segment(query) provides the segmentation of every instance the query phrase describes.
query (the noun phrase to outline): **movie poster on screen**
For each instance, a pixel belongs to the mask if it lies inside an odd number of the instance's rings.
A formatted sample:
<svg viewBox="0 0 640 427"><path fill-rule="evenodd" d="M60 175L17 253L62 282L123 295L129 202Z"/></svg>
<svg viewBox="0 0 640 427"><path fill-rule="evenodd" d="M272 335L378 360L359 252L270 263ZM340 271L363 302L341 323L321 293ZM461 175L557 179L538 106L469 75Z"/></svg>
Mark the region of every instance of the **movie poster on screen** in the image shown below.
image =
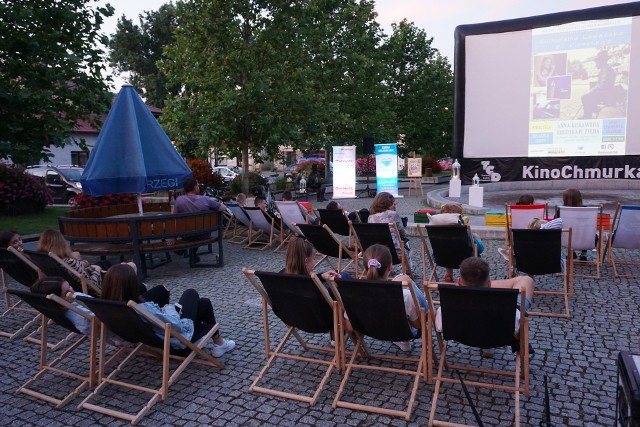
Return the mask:
<svg viewBox="0 0 640 427"><path fill-rule="evenodd" d="M387 192L397 197L398 197L398 180L397 157L397 144L375 144L376 166L376 180L377 192Z"/></svg>
<svg viewBox="0 0 640 427"><path fill-rule="evenodd" d="M627 107L631 58L631 37L632 17L624 17L597 21L583 21L532 30L532 43L529 134L528 157L625 155L627 136Z"/></svg>
<svg viewBox="0 0 640 427"><path fill-rule="evenodd" d="M333 146L333 199L346 198L355 198L356 184L356 146Z"/></svg>
<svg viewBox="0 0 640 427"><path fill-rule="evenodd" d="M410 158L406 160L408 164L407 169L407 176L410 178L418 178L422 177L422 158Z"/></svg>

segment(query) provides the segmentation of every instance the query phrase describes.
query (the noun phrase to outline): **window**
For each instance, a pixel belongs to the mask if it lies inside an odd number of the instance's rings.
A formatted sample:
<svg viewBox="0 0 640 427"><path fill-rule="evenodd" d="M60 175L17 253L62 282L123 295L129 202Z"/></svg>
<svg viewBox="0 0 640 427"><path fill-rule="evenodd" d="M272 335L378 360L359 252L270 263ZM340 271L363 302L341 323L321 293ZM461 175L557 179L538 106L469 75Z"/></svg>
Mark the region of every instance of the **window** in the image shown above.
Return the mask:
<svg viewBox="0 0 640 427"><path fill-rule="evenodd" d="M71 154L71 163L80 167L84 167L87 163L89 154L88 151L72 151Z"/></svg>

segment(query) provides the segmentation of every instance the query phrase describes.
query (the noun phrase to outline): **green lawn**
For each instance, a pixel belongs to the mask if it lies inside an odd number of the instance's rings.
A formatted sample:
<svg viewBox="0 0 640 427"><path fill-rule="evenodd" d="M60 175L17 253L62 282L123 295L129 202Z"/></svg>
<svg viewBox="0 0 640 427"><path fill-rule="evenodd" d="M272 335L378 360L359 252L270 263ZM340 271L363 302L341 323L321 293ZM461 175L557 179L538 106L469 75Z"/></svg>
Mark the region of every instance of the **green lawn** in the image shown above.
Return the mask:
<svg viewBox="0 0 640 427"><path fill-rule="evenodd" d="M37 234L44 230L49 228L58 229L58 217L63 215L68 211L68 207L47 207L44 212L41 213L15 216L8 216L0 215L0 230L12 230L22 235Z"/></svg>

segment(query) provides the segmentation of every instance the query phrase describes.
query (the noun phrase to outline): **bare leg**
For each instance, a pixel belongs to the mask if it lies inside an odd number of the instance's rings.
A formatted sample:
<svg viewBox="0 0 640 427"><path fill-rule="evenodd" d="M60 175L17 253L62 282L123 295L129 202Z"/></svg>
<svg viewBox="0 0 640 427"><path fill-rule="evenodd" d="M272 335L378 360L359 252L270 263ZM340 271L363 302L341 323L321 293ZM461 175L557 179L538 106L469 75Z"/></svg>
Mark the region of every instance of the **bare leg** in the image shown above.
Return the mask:
<svg viewBox="0 0 640 427"><path fill-rule="evenodd" d="M497 288L516 289L518 290L525 289L525 295L527 299L531 302L533 302L534 289L535 283L532 277L528 276L519 276L509 279L491 281L491 288Z"/></svg>

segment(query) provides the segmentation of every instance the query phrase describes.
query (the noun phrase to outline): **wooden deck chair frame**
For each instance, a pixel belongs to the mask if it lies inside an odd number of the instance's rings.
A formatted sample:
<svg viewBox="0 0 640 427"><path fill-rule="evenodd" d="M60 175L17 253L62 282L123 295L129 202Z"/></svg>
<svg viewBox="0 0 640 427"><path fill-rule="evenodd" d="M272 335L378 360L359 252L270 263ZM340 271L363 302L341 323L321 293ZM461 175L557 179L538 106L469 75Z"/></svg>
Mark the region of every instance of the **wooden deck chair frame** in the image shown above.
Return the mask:
<svg viewBox="0 0 640 427"><path fill-rule="evenodd" d="M296 224L308 224L309 222L308 216L306 213L306 209L301 207L297 201L274 201L274 205L280 214L281 222L279 237L280 237L280 244L275 250L275 252L282 252L290 240L295 235L300 235L301 233Z"/></svg>
<svg viewBox="0 0 640 427"><path fill-rule="evenodd" d="M39 279L49 276L61 276L71 284L72 279L60 265L46 254L38 252L23 250L25 251L19 251L11 247L7 249L14 254L26 267L36 272ZM55 351L64 346L67 345L72 336L68 335L55 343L47 342L47 345L50 350ZM41 343L39 336L41 328L39 327L27 335L24 340L40 345ZM51 320L48 325L51 325Z"/></svg>
<svg viewBox="0 0 640 427"><path fill-rule="evenodd" d="M74 270L60 258L54 255L42 252L25 250L20 254L32 262L39 270L41 276L58 276L63 278L68 281L71 286L76 290L84 293L88 293L90 289L100 295L100 289L90 280L84 277ZM77 280L80 280L80 289L78 289Z"/></svg>
<svg viewBox="0 0 640 427"><path fill-rule="evenodd" d="M339 304L341 336L346 332L345 312L356 336L355 347L349 360L344 363L346 369L341 383L333 402L333 408L339 407L399 417L410 420L420 379L430 383L432 379L432 363L431 318L419 304L414 287L410 282L378 281L351 279L339 279L328 282ZM359 369L407 375L414 378L406 409L400 410L385 408L379 406L358 404L341 400L352 371ZM394 356L383 354L374 354L366 346L365 337L386 341L405 341L415 339L407 321L402 288L409 288L414 303L419 312L420 323L425 326L420 329L421 346L420 357L404 356ZM371 358L383 361L412 362L416 364L415 370L376 365L367 363ZM346 354L344 350L341 353L344 358Z"/></svg>
<svg viewBox="0 0 640 427"><path fill-rule="evenodd" d="M510 277L514 277L517 271L534 276L553 274L562 276L562 290L534 290L534 295L557 295L563 297L564 313L557 313L538 311L528 311L528 315L533 316L571 318L568 297L569 297L573 279L571 275L573 259L570 255L563 269L564 255L562 249L562 241L564 241L567 248L567 253L571 254L572 229L512 229L510 239L513 244L509 256L509 267Z"/></svg>
<svg viewBox="0 0 640 427"><path fill-rule="evenodd" d="M63 407L88 387L93 388L96 383L96 351L98 331L98 326L95 317L79 309L57 295L42 295L29 292L14 290L8 290L12 294L17 296L40 312L42 321L41 326L39 372L16 390L18 393L22 393L50 403L59 408ZM58 398L44 392L35 390L31 387L47 374L55 374L74 379L81 382L62 398ZM70 344L64 351L53 360L47 361L48 346L41 344L48 342L48 327L49 319L70 332L68 336ZM84 375L59 368L58 365L76 351L80 345L89 340L88 373ZM87 336L81 334L65 316L65 310L70 310L82 316L91 322L91 334Z"/></svg>
<svg viewBox="0 0 640 427"><path fill-rule="evenodd" d="M511 247L510 234L510 229L526 229L531 221L536 218L541 219L546 219L547 215L547 203L542 204L523 205L511 204L505 204L506 219L505 224L505 244L507 247Z"/></svg>
<svg viewBox="0 0 640 427"><path fill-rule="evenodd" d="M437 267L442 267L455 269L459 268L459 264L466 258L473 256L477 256L477 247L473 240L470 225L439 225L417 224L418 231L422 245L422 262L423 278L425 284L436 283L448 283L446 282L440 282L437 273ZM432 272L427 276L427 262ZM434 245L434 241L439 243Z"/></svg>
<svg viewBox="0 0 640 427"><path fill-rule="evenodd" d="M355 253L363 253L370 246L374 244L381 244L388 247L391 253L393 265L401 264L402 274L407 274L413 278L413 273L410 267L405 251L405 246L404 242L401 238L396 223L353 223L349 222L355 241ZM398 254L393 238L392 229L394 230L399 242L400 254ZM358 268L355 273L358 274Z"/></svg>
<svg viewBox="0 0 640 427"><path fill-rule="evenodd" d="M124 302L78 296L76 298L90 309L101 322L98 373L98 387L78 405L78 409L88 409L99 413L128 421L132 424L136 424L158 400L163 400L167 398L169 388L190 363L195 363L224 369L225 366L202 349L218 330L219 324L213 325L195 342L188 341L168 323L164 323L156 317L148 312L140 305L132 301ZM162 381L160 386L156 389L116 379L134 357L149 347L161 350L162 368ZM90 402L97 396L102 396L101 393L107 385L113 385L150 394L150 399L138 412L133 414ZM105 354L109 331L130 342L138 345L131 349L125 349L129 352L113 371L106 375L107 362ZM170 344L171 338L176 338L186 347L181 350L172 350ZM157 338L151 324L164 330L164 339ZM170 359L181 360L180 364L170 373ZM196 355L203 359L196 359Z"/></svg>
<svg viewBox="0 0 640 427"><path fill-rule="evenodd" d="M5 309L0 315L0 319L7 318L12 314L23 313L35 316L23 324L18 329L9 331L0 330L0 335L9 339L14 339L24 333L31 328L38 324L40 317L38 312L32 308L24 305L23 300L19 299L15 302L11 301L11 296L7 282L7 275L28 288L39 279L38 270L36 266L31 263L25 265L22 259L19 258L15 255L16 249L11 247L8 248L0 248L0 274L2 277L2 289L5 305Z"/></svg>
<svg viewBox="0 0 640 427"><path fill-rule="evenodd" d="M225 230L225 238L230 243L239 244L243 244L248 240L249 236L250 220L242 208L238 204L232 203L227 203L226 205L228 209L232 214L232 220L227 224L227 228ZM232 229L232 233L230 237L227 236Z"/></svg>
<svg viewBox="0 0 640 427"><path fill-rule="evenodd" d="M639 265L640 261L631 259L623 259L616 255L623 249L640 249L640 205L623 205L618 202L613 219L611 223L609 237L607 241L607 253L608 259L613 268L615 277L636 277L632 274L620 274L618 268L622 265Z"/></svg>
<svg viewBox="0 0 640 427"><path fill-rule="evenodd" d="M275 218L270 218L258 207L245 207L243 209L250 220L248 240L244 248L251 249L265 250L273 245L276 241L276 233ZM265 234L268 236L268 241L263 241L258 239Z"/></svg>
<svg viewBox="0 0 640 427"><path fill-rule="evenodd" d="M440 389L443 383L460 383L459 379L443 375L445 369L471 372L501 377L513 378L514 385L497 384L483 381L464 381L465 385L470 386L509 391L514 392L515 414L515 426L520 426L520 392L529 397L529 327L528 318L522 314L519 323L519 337L514 339L514 328L516 312L516 303L519 292L514 289L502 289L476 288L439 284L437 288L439 292L442 315L442 332L436 332L442 339L441 352L428 425L433 426L464 426L465 424L451 423L435 419ZM517 341L519 350L515 354L514 370L510 371L474 366L452 364L447 359L447 350L451 349L447 341L456 341L471 347L490 348L505 346ZM520 290L520 314L525 312L525 292ZM430 293L426 292L431 313L436 313ZM504 306L496 310L496 302ZM463 322L462 326L456 325L455 322ZM454 324L454 328L446 327L450 324ZM460 350L467 352L466 348Z"/></svg>
<svg viewBox="0 0 640 427"><path fill-rule="evenodd" d="M327 225L323 225L299 224L298 227L302 234L314 247L320 256L320 259L314 265L314 269L324 261L333 269L339 272L348 270L352 265L357 274L357 257L355 252L348 249L340 238L335 235ZM331 258L335 258L338 260L337 267L331 262ZM350 261L343 267L342 263L346 258Z"/></svg>
<svg viewBox="0 0 640 427"><path fill-rule="evenodd" d="M338 310L337 303L333 301L327 290L314 273L310 275L294 275L290 274L254 271L243 268L243 272L250 283L262 297L262 308L265 351L267 362L249 388L250 391L305 402L311 406L315 404L335 368L341 370L340 363L342 359L340 352L344 348L340 344L342 337L339 332ZM311 396L273 389L258 385L278 358L321 365L327 368ZM328 333L332 329L336 343L333 348L312 345L306 342L299 331L304 329L308 333ZM272 351L268 316L269 308L288 327L283 336ZM331 360L303 355L292 354L284 351L287 343L293 336L305 351L311 350L332 355ZM286 301L296 301L288 305Z"/></svg>
<svg viewBox="0 0 640 427"><path fill-rule="evenodd" d="M582 261L578 259L573 259L571 277L583 277L599 279L602 262L603 248L605 247L603 241L603 232L602 221L598 222L598 217L602 215L602 205L595 207L559 207L559 215L563 222L563 228L572 228L572 251L590 250L595 249L596 255L594 260ZM596 266L596 275L575 274L575 266ZM571 282L570 291L570 295L574 295L573 285ZM597 235L597 243L594 241ZM563 244L565 244L564 236L563 238Z"/></svg>

